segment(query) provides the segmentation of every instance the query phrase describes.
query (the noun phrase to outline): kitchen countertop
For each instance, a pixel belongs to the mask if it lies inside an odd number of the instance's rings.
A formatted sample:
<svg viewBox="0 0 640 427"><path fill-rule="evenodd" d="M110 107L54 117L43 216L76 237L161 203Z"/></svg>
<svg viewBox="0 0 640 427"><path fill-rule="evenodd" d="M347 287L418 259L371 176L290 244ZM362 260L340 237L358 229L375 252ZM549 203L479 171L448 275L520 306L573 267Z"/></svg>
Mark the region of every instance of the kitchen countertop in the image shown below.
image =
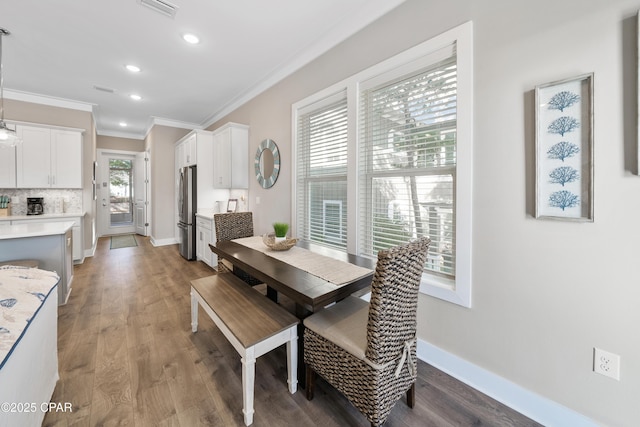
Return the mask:
<svg viewBox="0 0 640 427"><path fill-rule="evenodd" d="M196 216L212 220L215 213L218 213L213 209L200 209L196 214Z"/></svg>
<svg viewBox="0 0 640 427"><path fill-rule="evenodd" d="M0 224L0 240L20 238L43 236L64 234L73 227L74 222L70 221L65 221L63 222L39 223L32 223L12 225L6 224Z"/></svg>
<svg viewBox="0 0 640 427"><path fill-rule="evenodd" d="M0 217L0 225L3 221L20 220L36 220L49 219L72 218L83 217L86 213L78 212L76 213L69 213L53 214L31 215L16 215L4 216Z"/></svg>

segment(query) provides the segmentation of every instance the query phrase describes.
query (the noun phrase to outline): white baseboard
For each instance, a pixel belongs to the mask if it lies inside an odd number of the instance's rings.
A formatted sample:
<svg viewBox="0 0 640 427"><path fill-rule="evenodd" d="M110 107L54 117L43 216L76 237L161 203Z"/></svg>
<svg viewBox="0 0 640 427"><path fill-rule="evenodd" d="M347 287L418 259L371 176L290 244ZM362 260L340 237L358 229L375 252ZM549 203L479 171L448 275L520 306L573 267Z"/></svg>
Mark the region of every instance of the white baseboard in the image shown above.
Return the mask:
<svg viewBox="0 0 640 427"><path fill-rule="evenodd" d="M169 245L177 244L178 243L175 238L159 239L155 239L154 237L150 237L150 243L155 247Z"/></svg>
<svg viewBox="0 0 640 427"><path fill-rule="evenodd" d="M97 240L90 249L85 249L84 253L84 257L92 257L96 254L95 253L97 246ZM84 259L83 260L84 262Z"/></svg>
<svg viewBox="0 0 640 427"><path fill-rule="evenodd" d="M548 427L565 426L598 427L599 424L583 415L530 391L495 374L443 350L423 340L418 340L417 354L419 359L424 361L464 383L541 424Z"/></svg>

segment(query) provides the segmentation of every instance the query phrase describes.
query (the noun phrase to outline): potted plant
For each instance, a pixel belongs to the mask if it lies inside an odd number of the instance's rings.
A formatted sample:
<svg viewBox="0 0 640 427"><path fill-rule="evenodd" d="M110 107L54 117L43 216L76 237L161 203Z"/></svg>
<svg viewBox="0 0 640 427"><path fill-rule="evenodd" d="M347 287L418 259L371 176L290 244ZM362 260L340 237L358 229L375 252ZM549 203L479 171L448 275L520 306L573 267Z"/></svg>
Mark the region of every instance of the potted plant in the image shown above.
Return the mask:
<svg viewBox="0 0 640 427"><path fill-rule="evenodd" d="M275 241L277 242L285 240L289 227L290 226L286 223L276 222L273 224L273 228L275 233Z"/></svg>

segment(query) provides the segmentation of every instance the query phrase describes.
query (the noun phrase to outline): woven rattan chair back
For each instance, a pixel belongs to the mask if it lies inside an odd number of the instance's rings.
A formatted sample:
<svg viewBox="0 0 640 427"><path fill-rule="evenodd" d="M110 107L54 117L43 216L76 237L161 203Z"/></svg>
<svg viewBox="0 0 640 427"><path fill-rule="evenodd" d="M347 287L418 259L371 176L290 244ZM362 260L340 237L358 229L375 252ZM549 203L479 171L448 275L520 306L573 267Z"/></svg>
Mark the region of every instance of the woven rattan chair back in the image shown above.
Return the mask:
<svg viewBox="0 0 640 427"><path fill-rule="evenodd" d="M423 237L412 242L379 252L378 259L372 285L367 332L367 342L366 356L371 362L382 364L389 362L397 358L402 351L405 344L415 339L417 324L417 308L418 294L421 276L426 260L430 239Z"/></svg>
<svg viewBox="0 0 640 427"><path fill-rule="evenodd" d="M252 212L236 212L234 213L226 213L214 214L214 220L216 236L216 242L225 241L241 238L254 236Z"/></svg>
<svg viewBox="0 0 640 427"><path fill-rule="evenodd" d="M252 212L236 212L234 213L226 213L214 214L214 224L216 235L216 242L226 241L241 238L254 236ZM232 272L252 287L262 282L242 270L234 267ZM224 273L232 271L219 258L218 263L218 273Z"/></svg>

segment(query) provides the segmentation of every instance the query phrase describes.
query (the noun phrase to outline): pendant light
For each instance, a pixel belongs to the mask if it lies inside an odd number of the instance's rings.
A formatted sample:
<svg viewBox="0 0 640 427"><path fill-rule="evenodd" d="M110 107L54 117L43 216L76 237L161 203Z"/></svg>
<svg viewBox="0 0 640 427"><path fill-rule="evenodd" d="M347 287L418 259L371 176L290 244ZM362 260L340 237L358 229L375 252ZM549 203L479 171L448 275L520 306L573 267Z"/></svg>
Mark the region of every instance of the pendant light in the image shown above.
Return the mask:
<svg viewBox="0 0 640 427"><path fill-rule="evenodd" d="M3 88L4 84L3 77L2 52L2 41L4 37L10 35L9 31L3 28L0 28L0 147L12 147L21 142L15 130L9 129L4 121L4 97Z"/></svg>

